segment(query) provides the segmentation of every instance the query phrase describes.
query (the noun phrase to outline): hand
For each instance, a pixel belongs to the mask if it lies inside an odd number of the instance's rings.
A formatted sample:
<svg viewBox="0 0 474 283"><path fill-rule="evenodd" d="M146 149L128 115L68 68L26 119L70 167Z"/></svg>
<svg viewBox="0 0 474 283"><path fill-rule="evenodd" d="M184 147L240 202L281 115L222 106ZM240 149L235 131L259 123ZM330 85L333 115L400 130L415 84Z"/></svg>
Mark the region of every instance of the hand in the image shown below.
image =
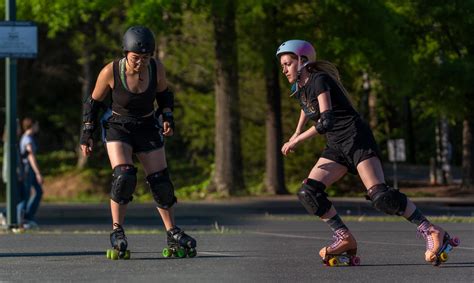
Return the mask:
<svg viewBox="0 0 474 283"><path fill-rule="evenodd" d="M296 138L293 138L295 139L289 141L284 144L281 150L283 155L287 156L290 153L294 152L294 151L296 147L299 142L300 141Z"/></svg>
<svg viewBox="0 0 474 283"><path fill-rule="evenodd" d="M83 144L80 145L83 156L88 156L92 153L93 145L93 141L92 139L88 139L88 143L87 145Z"/></svg>
<svg viewBox="0 0 474 283"><path fill-rule="evenodd" d="M174 132L173 133L173 128L171 126L170 122L163 122L163 135L166 136L172 136Z"/></svg>
<svg viewBox="0 0 474 283"><path fill-rule="evenodd" d="M38 183L38 184L42 185L44 180L43 179L42 175L40 173L36 173L38 174L34 174L36 175L36 179Z"/></svg>

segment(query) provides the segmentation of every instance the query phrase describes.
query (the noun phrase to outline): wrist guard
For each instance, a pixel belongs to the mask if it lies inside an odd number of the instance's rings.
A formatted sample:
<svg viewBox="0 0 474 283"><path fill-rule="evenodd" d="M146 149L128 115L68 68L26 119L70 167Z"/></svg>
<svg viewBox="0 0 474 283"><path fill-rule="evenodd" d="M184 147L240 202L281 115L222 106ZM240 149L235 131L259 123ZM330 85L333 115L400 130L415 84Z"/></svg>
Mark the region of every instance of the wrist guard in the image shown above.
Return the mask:
<svg viewBox="0 0 474 283"><path fill-rule="evenodd" d="M172 111L174 111L174 94L167 87L167 89L161 92L157 92L156 97L156 101L160 110L163 111L163 109L168 108Z"/></svg>

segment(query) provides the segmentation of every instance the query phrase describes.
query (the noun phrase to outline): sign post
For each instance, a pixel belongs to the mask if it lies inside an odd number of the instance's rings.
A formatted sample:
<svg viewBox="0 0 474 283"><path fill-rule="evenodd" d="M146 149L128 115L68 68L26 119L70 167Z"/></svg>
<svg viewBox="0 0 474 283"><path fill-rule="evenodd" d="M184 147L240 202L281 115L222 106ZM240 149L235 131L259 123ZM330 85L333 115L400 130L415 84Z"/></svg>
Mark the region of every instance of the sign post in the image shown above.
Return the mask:
<svg viewBox="0 0 474 283"><path fill-rule="evenodd" d="M5 81L6 109L6 141L5 146L7 161L6 159L7 187L7 226L11 228L18 225L16 208L18 191L17 188L17 150L16 133L17 107L16 103L17 97L17 58L35 58L37 54L37 27L31 22L16 22L16 0L5 0L5 21L0 22L0 58L6 58L5 63Z"/></svg>
<svg viewBox="0 0 474 283"><path fill-rule="evenodd" d="M388 149L389 161L394 163L393 164L393 184L394 188L398 190L397 168L397 162L402 162L406 161L405 146L405 140L403 139L391 139L387 141L388 145Z"/></svg>

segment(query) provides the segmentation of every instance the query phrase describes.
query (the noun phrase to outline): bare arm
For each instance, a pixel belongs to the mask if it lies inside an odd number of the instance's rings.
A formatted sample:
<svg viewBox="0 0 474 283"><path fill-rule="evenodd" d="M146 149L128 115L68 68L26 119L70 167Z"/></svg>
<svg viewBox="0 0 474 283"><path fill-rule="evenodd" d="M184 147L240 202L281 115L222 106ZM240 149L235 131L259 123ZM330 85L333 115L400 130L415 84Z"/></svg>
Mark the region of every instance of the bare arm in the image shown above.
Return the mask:
<svg viewBox="0 0 474 283"><path fill-rule="evenodd" d="M110 89L112 89L114 84L113 65L113 63L109 63L102 69L98 76L92 95L91 95L94 100L99 101L103 101L106 97Z"/></svg>
<svg viewBox="0 0 474 283"><path fill-rule="evenodd" d="M303 110L301 110L300 115L297 126L294 133L290 138L289 141L291 141L293 140L300 135L303 130L304 126L308 120L308 119L305 114Z"/></svg>
<svg viewBox="0 0 474 283"><path fill-rule="evenodd" d="M308 139L314 137L312 136L318 135L318 134L315 127L313 126L311 127L297 137L297 142L299 143L304 141Z"/></svg>
<svg viewBox="0 0 474 283"><path fill-rule="evenodd" d="M303 130L303 128L306 123L308 120L308 119L305 114L303 110L301 110L300 115L300 116L295 133L298 133L298 136Z"/></svg>

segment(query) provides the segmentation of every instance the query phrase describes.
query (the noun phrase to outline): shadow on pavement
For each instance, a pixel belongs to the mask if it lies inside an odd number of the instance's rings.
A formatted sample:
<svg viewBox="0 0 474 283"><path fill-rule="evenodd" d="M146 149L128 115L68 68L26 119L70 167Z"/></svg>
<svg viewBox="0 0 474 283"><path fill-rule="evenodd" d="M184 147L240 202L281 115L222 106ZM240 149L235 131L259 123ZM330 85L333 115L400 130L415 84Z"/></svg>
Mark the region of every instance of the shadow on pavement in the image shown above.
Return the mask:
<svg viewBox="0 0 474 283"><path fill-rule="evenodd" d="M101 251L102 252L94 251L92 252L59 252L39 253L4 253L0 254L0 258L17 257L48 257L67 256L81 256L100 255L104 255L105 257L105 252Z"/></svg>

